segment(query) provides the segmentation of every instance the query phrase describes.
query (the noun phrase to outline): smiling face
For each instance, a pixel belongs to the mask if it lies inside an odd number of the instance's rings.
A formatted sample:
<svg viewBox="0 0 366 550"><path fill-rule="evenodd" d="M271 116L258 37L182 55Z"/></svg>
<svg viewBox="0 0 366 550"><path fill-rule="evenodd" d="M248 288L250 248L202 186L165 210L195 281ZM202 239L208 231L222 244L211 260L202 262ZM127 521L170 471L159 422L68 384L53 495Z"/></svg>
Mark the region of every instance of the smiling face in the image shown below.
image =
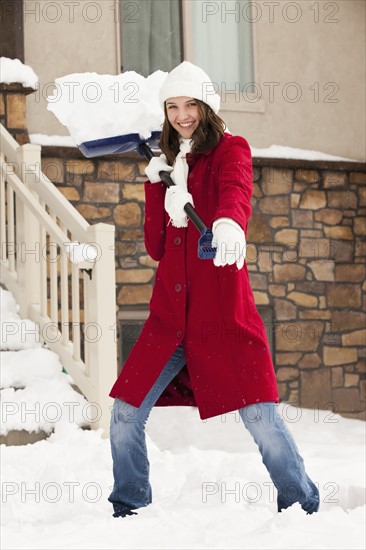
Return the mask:
<svg viewBox="0 0 366 550"><path fill-rule="evenodd" d="M185 96L180 96L166 99L166 107L168 120L175 130L184 138L190 138L200 123L201 118L198 109L196 100L193 98Z"/></svg>

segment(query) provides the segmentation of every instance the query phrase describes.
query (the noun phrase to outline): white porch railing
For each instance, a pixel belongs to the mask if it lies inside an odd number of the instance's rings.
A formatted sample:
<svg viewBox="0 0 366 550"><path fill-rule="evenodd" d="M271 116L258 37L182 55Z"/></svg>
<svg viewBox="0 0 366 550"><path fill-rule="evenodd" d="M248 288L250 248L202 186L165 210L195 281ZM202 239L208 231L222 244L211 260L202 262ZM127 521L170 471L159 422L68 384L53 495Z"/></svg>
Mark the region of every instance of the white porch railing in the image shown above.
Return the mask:
<svg viewBox="0 0 366 550"><path fill-rule="evenodd" d="M56 188L41 171L41 147L33 144L19 145L1 124L1 159L0 219L1 242L1 281L12 292L20 306L20 317L33 319L38 325L41 341L58 354L64 367L90 403L95 403L94 407L88 407L87 418L94 428L103 427L103 436L108 437L112 401L108 394L117 374L114 238L114 226L101 223L91 226ZM90 243L99 252L95 261L87 260L78 265L69 261L68 242Z"/></svg>

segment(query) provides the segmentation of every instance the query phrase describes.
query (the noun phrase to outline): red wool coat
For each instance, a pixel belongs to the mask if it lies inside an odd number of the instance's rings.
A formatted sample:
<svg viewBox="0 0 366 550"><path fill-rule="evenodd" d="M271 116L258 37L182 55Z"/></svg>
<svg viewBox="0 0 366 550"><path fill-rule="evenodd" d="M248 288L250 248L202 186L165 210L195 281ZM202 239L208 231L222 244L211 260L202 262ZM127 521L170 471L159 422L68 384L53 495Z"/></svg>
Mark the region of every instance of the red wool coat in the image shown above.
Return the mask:
<svg viewBox="0 0 366 550"><path fill-rule="evenodd" d="M135 345L110 393L110 397L117 397L136 407L140 405L178 345L182 343L187 364L161 395L155 405L189 405L198 407L202 420L259 402L279 401L275 374L264 324L256 308L246 265L239 272L236 265L215 267L212 260L200 260L197 255L198 231L189 219L187 228L175 228L169 221L169 217L164 208L165 186L162 182L153 184L145 182L145 242L148 253L155 260L159 261L150 306L150 314ZM196 210L209 228L218 217L230 217L240 224L246 235L251 209L250 201L253 188L251 154L248 143L244 138L225 134L215 148L204 153L186 155L189 168L188 191L192 194Z"/></svg>

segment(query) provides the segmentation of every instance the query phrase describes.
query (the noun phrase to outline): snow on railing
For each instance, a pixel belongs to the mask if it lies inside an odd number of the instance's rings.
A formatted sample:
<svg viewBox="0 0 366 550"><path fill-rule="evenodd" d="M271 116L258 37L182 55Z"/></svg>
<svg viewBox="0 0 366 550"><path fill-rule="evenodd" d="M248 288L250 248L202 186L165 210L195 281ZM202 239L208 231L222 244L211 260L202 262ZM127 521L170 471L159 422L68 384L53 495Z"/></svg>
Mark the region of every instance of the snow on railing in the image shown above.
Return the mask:
<svg viewBox="0 0 366 550"><path fill-rule="evenodd" d="M114 242L114 226L102 223L90 225L41 171L40 146L31 144L20 146L1 124L1 179L0 183L1 281L12 292L20 306L20 315L31 319L38 323L39 333L43 343L58 354L65 369L88 400L95 404L95 417L89 420L94 428L104 427L104 435L108 437L111 400L108 395L117 373L115 328L116 324Z"/></svg>

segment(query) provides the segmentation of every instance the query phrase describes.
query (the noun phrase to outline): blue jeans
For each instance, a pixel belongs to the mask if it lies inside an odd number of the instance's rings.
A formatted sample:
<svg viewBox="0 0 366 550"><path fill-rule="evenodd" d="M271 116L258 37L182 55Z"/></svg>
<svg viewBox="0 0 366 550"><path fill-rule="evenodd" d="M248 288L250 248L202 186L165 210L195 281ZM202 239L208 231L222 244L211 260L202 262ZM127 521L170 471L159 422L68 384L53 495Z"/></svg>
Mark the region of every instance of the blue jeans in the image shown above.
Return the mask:
<svg viewBox="0 0 366 550"><path fill-rule="evenodd" d="M119 399L115 399L112 414L110 428L110 437L113 465L114 487L108 499L113 505L115 512L147 506L152 502L152 491L149 479L149 463L147 452L145 434L145 425L152 408L163 391L186 363L182 346L180 345L165 366L139 408L133 406ZM294 440L285 423L279 415L274 402L263 402L239 409L240 416L258 446L264 464L277 490L277 507L279 512L298 501L303 509L310 514L319 509L319 490L305 472L303 459L300 455Z"/></svg>

